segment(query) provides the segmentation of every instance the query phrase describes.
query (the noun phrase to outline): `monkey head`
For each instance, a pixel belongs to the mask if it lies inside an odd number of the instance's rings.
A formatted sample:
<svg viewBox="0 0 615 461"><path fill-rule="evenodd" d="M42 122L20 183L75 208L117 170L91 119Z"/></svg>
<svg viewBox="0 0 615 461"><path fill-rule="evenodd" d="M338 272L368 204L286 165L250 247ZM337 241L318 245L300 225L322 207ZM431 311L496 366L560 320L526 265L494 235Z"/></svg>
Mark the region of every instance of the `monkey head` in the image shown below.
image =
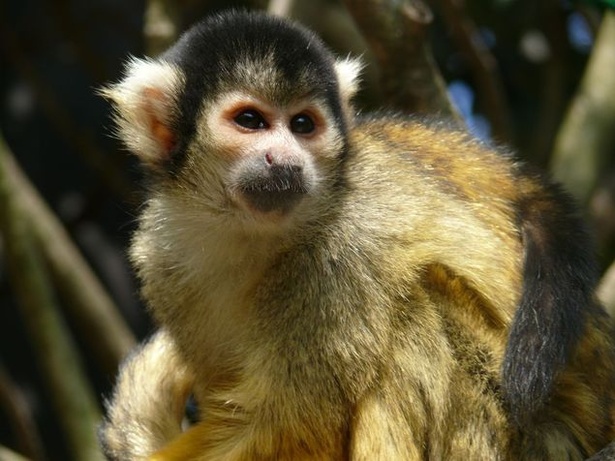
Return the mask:
<svg viewBox="0 0 615 461"><path fill-rule="evenodd" d="M351 59L335 60L320 40L310 31L264 15L251 14L241 30L231 27L235 14L212 17L186 32L175 45L155 60L131 60L122 81L103 90L103 94L115 103L119 136L141 160L157 187L169 181L181 182L179 189L190 190L186 197L215 214L253 223L278 223L292 216L301 216L301 209L315 211L315 206L301 206L303 202L321 200L339 179L339 165L347 151L346 135L353 117L350 101L356 90L360 63Z"/></svg>

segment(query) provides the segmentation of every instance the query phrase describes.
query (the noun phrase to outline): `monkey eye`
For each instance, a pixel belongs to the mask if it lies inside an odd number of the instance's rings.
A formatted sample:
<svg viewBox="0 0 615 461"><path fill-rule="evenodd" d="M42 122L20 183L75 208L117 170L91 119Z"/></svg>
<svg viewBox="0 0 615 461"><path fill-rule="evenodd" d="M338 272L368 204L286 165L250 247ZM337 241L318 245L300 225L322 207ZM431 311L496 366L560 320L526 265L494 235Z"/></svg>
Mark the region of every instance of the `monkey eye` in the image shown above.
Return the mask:
<svg viewBox="0 0 615 461"><path fill-rule="evenodd" d="M312 118L305 114L301 113L293 117L290 122L290 128L293 133L302 134L309 134L315 130L315 124Z"/></svg>
<svg viewBox="0 0 615 461"><path fill-rule="evenodd" d="M264 118L258 111L251 109L247 109L234 117L234 122L243 127L249 129L255 130L268 128L268 124Z"/></svg>

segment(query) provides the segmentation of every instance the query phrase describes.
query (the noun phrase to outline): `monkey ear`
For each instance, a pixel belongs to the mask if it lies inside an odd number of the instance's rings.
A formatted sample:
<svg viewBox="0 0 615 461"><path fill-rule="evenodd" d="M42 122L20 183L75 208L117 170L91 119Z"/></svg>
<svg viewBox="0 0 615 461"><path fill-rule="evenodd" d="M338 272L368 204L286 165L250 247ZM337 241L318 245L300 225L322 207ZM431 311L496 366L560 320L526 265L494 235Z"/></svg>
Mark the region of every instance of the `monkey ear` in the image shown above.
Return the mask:
<svg viewBox="0 0 615 461"><path fill-rule="evenodd" d="M363 64L359 59L348 57L344 59L338 59L335 64L335 70L337 75L341 100L345 109L349 109L352 107L351 100L355 95L358 90L360 81L360 74L363 68Z"/></svg>
<svg viewBox="0 0 615 461"><path fill-rule="evenodd" d="M156 168L168 159L177 141L177 135L173 122L177 114L177 104L176 97L183 83L182 72L170 64L162 61L141 60L134 58L127 65L124 78L119 82L101 89L98 93L113 102L116 110L115 118L119 137L131 151L135 153L145 165Z"/></svg>

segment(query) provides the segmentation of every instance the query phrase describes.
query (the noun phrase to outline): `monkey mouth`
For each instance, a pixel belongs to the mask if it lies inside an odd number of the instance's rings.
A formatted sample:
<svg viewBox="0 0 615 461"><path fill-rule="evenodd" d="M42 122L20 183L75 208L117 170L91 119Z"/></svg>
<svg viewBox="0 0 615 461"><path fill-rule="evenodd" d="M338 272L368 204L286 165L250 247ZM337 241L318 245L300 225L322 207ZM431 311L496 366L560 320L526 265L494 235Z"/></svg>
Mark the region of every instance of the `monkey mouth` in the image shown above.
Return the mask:
<svg viewBox="0 0 615 461"><path fill-rule="evenodd" d="M255 177L245 178L240 182L239 193L243 202L252 210L259 213L268 214L274 213L284 215L290 212L309 192L309 185L301 169L288 166L273 167L264 174Z"/></svg>
<svg viewBox="0 0 615 461"><path fill-rule="evenodd" d="M292 191L247 190L249 191L242 191L242 196L251 209L261 213L273 213L286 214L292 210L301 200L306 195L302 192Z"/></svg>

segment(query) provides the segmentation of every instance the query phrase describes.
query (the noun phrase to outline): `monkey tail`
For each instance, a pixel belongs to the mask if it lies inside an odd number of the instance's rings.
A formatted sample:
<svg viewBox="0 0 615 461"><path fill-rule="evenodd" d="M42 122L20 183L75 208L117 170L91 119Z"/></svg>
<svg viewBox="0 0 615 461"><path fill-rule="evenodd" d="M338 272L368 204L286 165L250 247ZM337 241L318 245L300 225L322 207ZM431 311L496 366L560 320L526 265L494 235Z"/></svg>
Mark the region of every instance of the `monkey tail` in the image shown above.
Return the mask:
<svg viewBox="0 0 615 461"><path fill-rule="evenodd" d="M192 388L193 380L177 354L172 339L163 331L159 331L130 355L122 364L115 388L113 398L106 402L106 417L98 431L99 439L106 457L112 461L127 461L145 458L158 450L180 434L185 406Z"/></svg>
<svg viewBox="0 0 615 461"><path fill-rule="evenodd" d="M510 406L512 416L518 424L523 424L544 406L550 395L556 377L570 359L584 330L588 309L595 308L594 290L597 282L598 274L594 252L586 229L571 198L554 184L547 184L545 190L528 181L520 187L525 190L517 206L519 223L525 251L523 274L523 291L510 331L503 367L503 390Z"/></svg>

